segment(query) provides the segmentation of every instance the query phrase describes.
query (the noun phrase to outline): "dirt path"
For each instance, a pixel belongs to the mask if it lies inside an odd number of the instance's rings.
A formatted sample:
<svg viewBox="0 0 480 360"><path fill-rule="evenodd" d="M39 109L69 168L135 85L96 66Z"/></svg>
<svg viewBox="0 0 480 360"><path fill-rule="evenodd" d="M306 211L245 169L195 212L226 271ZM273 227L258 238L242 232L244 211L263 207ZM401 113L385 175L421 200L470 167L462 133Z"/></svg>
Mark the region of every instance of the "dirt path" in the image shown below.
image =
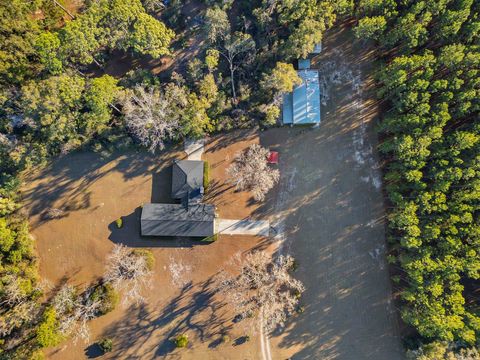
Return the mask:
<svg viewBox="0 0 480 360"><path fill-rule="evenodd" d="M276 196L259 211L270 214L272 223L276 223L282 234L274 239L281 251L293 254L300 264L297 275L304 283L307 289L302 301L305 312L292 320L284 333L271 338L272 359L373 360L399 360L404 358L397 327L397 320L391 299L391 289L385 259L384 210L381 189L381 175L375 150L376 138L373 128L377 107L372 98L370 73L372 56L356 43L347 31L337 30L328 34L323 44L324 52L314 60L314 66L320 68L326 106L322 106L322 123L318 129L293 128L274 129L263 134L260 142L280 152L281 179Z"/></svg>

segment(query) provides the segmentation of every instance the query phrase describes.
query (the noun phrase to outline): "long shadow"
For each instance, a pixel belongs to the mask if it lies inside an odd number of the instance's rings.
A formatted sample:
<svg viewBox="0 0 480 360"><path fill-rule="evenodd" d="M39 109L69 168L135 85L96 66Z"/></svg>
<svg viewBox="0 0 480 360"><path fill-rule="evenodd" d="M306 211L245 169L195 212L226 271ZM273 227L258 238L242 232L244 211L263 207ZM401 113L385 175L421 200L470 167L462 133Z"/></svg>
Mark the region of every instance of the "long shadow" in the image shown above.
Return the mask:
<svg viewBox="0 0 480 360"><path fill-rule="evenodd" d="M216 292L215 279L213 277L205 281L194 285L190 283L181 289L180 293L159 310L151 309L145 304L131 307L125 316L109 326L105 331L104 336L115 338L117 344L112 354L112 358L125 357L132 359L157 358L165 356L175 351L174 339L177 335L194 331L201 341L205 340L230 330L231 326L224 314L222 302L215 299Z"/></svg>
<svg viewBox="0 0 480 360"><path fill-rule="evenodd" d="M260 144L280 152L281 181L253 215L262 218L270 218L278 233L272 230L272 236L259 242L255 248L263 249L274 243L281 242L278 253L293 255L300 265L294 276L305 284L306 290L300 301L305 311L289 319L279 340L279 347L283 349L296 349L292 359L366 359L370 360L403 359L397 314L393 301L385 258L384 207L381 191L372 179L372 174L378 167L375 150L376 138L373 130L376 102L366 101L360 109L356 104L357 95L347 98L348 86L341 84L332 88L331 104L322 107L322 123L318 129L272 129L260 134ZM352 60L359 49L352 49L351 38L343 33L327 37L320 62L339 55L333 49L348 49L343 53Z"/></svg>

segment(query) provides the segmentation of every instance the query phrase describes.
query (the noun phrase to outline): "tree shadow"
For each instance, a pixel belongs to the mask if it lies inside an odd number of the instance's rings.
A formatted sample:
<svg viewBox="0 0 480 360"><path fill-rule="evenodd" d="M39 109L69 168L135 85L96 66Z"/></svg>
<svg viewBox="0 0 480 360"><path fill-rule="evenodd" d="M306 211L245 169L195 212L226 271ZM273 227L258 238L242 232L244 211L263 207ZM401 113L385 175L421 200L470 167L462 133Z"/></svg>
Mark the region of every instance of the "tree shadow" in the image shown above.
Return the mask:
<svg viewBox="0 0 480 360"><path fill-rule="evenodd" d="M94 343L85 348L85 349L84 353L87 358L91 359L98 358L104 355L104 353L102 349L98 344L99 343Z"/></svg>
<svg viewBox="0 0 480 360"><path fill-rule="evenodd" d="M113 358L124 357L132 359L155 358L165 356L175 351L175 345L172 340L180 334L194 332L202 342L213 336L224 333L231 328L223 311L224 303L216 298L216 290L215 279L212 277L207 280L196 284L188 284L180 290L179 294L173 298L159 310L149 308L146 304L131 306L125 316L109 326L106 330L104 336L115 338L118 344L112 353Z"/></svg>

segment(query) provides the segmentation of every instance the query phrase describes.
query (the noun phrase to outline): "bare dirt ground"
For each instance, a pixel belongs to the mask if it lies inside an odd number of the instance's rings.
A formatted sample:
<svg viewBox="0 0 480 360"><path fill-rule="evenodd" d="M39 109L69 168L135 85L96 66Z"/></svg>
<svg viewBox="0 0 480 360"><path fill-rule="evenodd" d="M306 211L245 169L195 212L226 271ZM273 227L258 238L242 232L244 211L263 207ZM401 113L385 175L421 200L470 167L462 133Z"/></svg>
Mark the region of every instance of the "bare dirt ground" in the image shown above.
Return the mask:
<svg viewBox="0 0 480 360"><path fill-rule="evenodd" d="M259 339L234 346L235 341L245 335L245 328L232 326L234 315L215 294L215 276L221 269L230 267L233 256L247 252L263 238L244 236L219 236L218 242L210 243L180 239L146 239L139 236L140 204L148 202L170 202L171 164L173 159L186 157L181 145L155 156L142 151L121 151L105 155L88 152L70 154L55 161L45 168L28 174L23 192L25 205L31 216L31 231L37 241L41 276L55 286L68 282L82 288L99 278L104 272L105 258L116 242L132 247L146 247L153 251L156 261L153 287L145 292L147 305L125 307L119 306L115 311L91 322L92 342L104 336L113 337L115 350L105 358L118 359L151 359L155 358L176 359L252 359L256 357ZM231 218L247 218L258 208L258 204L251 203L249 194L235 192L232 187L224 183L226 166L239 151L258 141L258 134L253 131L237 131L210 139L204 156L210 163L213 180L206 200L217 205L219 215ZM67 341L59 347L46 352L49 359L84 359L98 355L98 348L80 342ZM172 337L185 332L190 338L190 347L181 351L173 349ZM49 220L44 216L49 208L65 210L65 216L59 219ZM123 228L117 229L114 223L121 216L123 220ZM231 340L226 344L221 344L222 334L228 334Z"/></svg>
<svg viewBox="0 0 480 360"><path fill-rule="evenodd" d="M324 42L322 54L314 59L313 66L319 69L323 93L322 122L319 128L274 129L261 135L261 144L279 150L281 180L274 197L258 213L268 212L283 234L277 238L278 251L291 253L299 262L298 278L303 281L307 289L302 299L305 312L292 320L285 332L271 339L272 359L284 359L395 360L404 358L398 330L396 313L391 298L391 289L385 256L384 212L379 163L376 152L376 136L373 129L378 110L373 98L371 73L373 57L366 46L353 41L350 32L340 28L328 33Z"/></svg>
<svg viewBox="0 0 480 360"><path fill-rule="evenodd" d="M264 131L237 131L213 137L207 141L204 157L210 164L212 181L206 201L216 204L220 217L235 219L269 219L277 234L271 238L223 235L214 244L176 239L143 239L138 235L141 203L169 201L172 158L185 156L180 145L155 156L139 151L124 151L111 154L79 153L68 155L29 175L24 192L26 206L31 215L32 233L36 237L41 266L41 275L56 285L66 281L81 287L103 275L105 257L115 243L152 249L156 260L154 286L146 291L147 305L118 308L111 313L92 321L92 342L104 336L112 337L115 349L105 359L284 359L395 360L403 358L384 255L384 212L373 122L378 110L372 99L370 71L372 56L366 47L352 41L352 35L341 28L326 35L323 53L313 62L321 71L326 106L322 107L322 123L319 128L281 128ZM250 342L233 346L235 340L246 334L245 329L232 323L233 314L215 292L215 275L223 268L228 268L232 257L253 249L265 249L294 254L300 265L296 275L308 288L301 300L306 312L291 319L285 331L272 337L269 347L257 333ZM225 170L238 151L258 142L280 152L281 181L264 205L259 206L245 193L237 193L225 180ZM97 356L95 347L69 341L46 353L50 359L83 359ZM175 350L171 338L185 332L191 341L188 349ZM66 217L46 221L44 214L49 207L66 210ZM124 227L116 230L114 220L123 217ZM228 334L232 341L224 345L220 342L222 334Z"/></svg>

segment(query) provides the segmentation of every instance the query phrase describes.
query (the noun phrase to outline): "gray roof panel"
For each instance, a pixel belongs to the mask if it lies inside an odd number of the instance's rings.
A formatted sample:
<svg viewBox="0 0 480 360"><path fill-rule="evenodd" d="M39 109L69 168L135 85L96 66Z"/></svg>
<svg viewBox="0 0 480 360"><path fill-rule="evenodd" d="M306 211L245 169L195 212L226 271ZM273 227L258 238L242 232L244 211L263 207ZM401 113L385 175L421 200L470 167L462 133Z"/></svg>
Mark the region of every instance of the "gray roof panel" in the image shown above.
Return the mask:
<svg viewBox="0 0 480 360"><path fill-rule="evenodd" d="M178 160L173 164L172 173L172 198L176 199L180 199L187 195L188 192L195 190L203 186L203 182L204 162L197 160Z"/></svg>

